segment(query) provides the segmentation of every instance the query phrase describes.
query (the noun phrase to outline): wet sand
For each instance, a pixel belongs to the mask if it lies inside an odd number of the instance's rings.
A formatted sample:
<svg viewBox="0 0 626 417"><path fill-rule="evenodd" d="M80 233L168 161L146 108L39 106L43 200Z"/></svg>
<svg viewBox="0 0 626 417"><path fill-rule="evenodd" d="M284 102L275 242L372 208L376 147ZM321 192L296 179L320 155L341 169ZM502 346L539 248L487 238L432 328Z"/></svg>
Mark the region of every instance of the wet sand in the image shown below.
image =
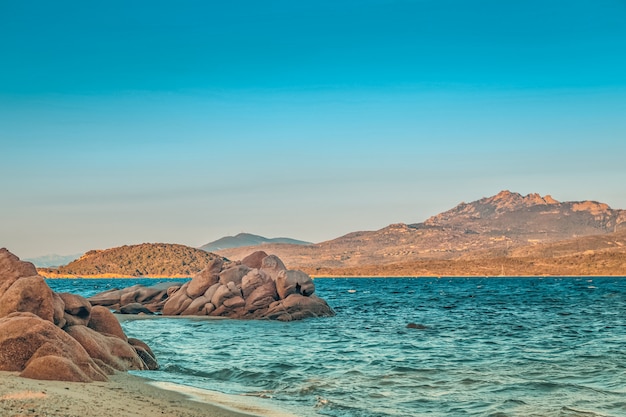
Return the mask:
<svg viewBox="0 0 626 417"><path fill-rule="evenodd" d="M133 417L156 416L189 417L228 417L273 416L296 417L293 415L270 409L255 402L253 398L226 395L167 383L153 383L149 380L124 373L118 373L110 377L108 382L80 383L35 380L18 377L15 372L0 372L0 415L4 417L77 417L91 416L104 417Z"/></svg>

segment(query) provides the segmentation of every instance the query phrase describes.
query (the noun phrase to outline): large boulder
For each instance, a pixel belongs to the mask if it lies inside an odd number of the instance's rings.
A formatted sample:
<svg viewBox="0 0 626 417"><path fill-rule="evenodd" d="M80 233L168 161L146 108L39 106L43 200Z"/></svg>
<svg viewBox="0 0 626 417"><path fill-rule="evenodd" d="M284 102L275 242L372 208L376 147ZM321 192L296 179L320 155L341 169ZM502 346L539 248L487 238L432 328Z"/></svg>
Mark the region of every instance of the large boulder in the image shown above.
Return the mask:
<svg viewBox="0 0 626 417"><path fill-rule="evenodd" d="M93 306L91 310L91 319L89 320L88 327L95 331L106 335L118 337L120 339L126 341L127 337L122 328L118 320L115 316L108 308L101 306Z"/></svg>
<svg viewBox="0 0 626 417"><path fill-rule="evenodd" d="M81 345L73 338L51 322L31 313L14 313L0 319L0 370L23 372L23 376L36 379L51 379L80 382L101 381L107 380L106 376ZM50 359L50 355L61 359Z"/></svg>
<svg viewBox="0 0 626 417"><path fill-rule="evenodd" d="M54 322L55 310L55 303L53 293L41 276L30 276L17 279L4 293L0 298L0 318L15 312L29 312L51 322Z"/></svg>
<svg viewBox="0 0 626 417"><path fill-rule="evenodd" d="M307 318L333 316L335 314L325 301L314 295L308 297L298 294L291 294L286 299L277 301L271 305L269 309L264 315L265 318L283 321L288 321L299 320Z"/></svg>
<svg viewBox="0 0 626 417"><path fill-rule="evenodd" d="M117 337L105 335L98 332L85 326L80 325L76 325L67 328L67 333L72 337L77 340L92 358L98 359L117 370L121 371L146 369L143 362L131 345Z"/></svg>
<svg viewBox="0 0 626 417"><path fill-rule="evenodd" d="M265 272L275 281L279 272L287 270L287 269L283 262L277 256L273 255L269 255L262 260L261 267L260 269Z"/></svg>
<svg viewBox="0 0 626 417"><path fill-rule="evenodd" d="M163 315L177 315L184 311L187 307L191 304L192 300L188 295L186 290L190 283L188 281L184 284L169 296L163 307L162 312Z"/></svg>
<svg viewBox="0 0 626 417"><path fill-rule="evenodd" d="M19 258L10 252L5 248L0 248L0 298L11 285L19 278L37 275L37 271L35 266L29 262L20 261Z"/></svg>
<svg viewBox="0 0 626 417"><path fill-rule="evenodd" d="M82 382L103 381L116 370L141 369L154 369L158 367L154 355L146 345L134 338L132 344L128 341L118 321L106 307L93 307L89 301L81 296L67 293L54 293L42 277L38 276L32 264L23 262L5 249L0 249L0 285L2 289L0 297L0 370L21 372L21 377ZM116 303L123 293L107 292L107 297ZM155 296L133 298L146 302ZM133 290L142 293L143 289L137 288Z"/></svg>
<svg viewBox="0 0 626 417"><path fill-rule="evenodd" d="M262 266L263 259L269 255L263 251L257 251L247 256L241 260L241 264L253 269L260 269Z"/></svg>
<svg viewBox="0 0 626 417"><path fill-rule="evenodd" d="M187 288L187 293L190 298L196 298L204 294L208 288L215 284L219 281L219 275L222 269L223 263L222 258L216 258L210 262L208 266L195 276L190 282Z"/></svg>
<svg viewBox="0 0 626 417"><path fill-rule="evenodd" d="M86 325L89 323L92 306L87 299L79 295L68 293L56 293L60 297L64 304L64 318L67 326L80 325Z"/></svg>
<svg viewBox="0 0 626 417"><path fill-rule="evenodd" d="M234 284L239 287L241 287L243 277L250 272L250 268L245 265L236 265L232 267L224 270L219 274L219 282L223 285L227 285L232 282Z"/></svg>
<svg viewBox="0 0 626 417"><path fill-rule="evenodd" d="M276 288L281 299L285 299L292 294L298 294L306 296L312 295L315 291L315 287L312 279L308 275L301 271L293 270L287 270L285 271L280 271L277 275L276 280Z"/></svg>

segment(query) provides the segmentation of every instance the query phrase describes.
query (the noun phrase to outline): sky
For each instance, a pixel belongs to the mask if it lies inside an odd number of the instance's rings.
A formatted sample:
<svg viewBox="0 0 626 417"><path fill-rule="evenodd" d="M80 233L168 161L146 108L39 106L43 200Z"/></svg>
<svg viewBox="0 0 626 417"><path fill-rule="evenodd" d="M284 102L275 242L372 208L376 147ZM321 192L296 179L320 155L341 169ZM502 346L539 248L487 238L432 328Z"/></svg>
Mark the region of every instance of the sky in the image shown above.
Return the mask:
<svg viewBox="0 0 626 417"><path fill-rule="evenodd" d="M242 232L320 242L357 230L376 230L394 222L416 223L456 205L507 191L548 194L560 201L596 200L626 210L626 0L352 0L112 1L103 2L28 0L0 0L0 244L23 258L52 254L68 254L146 242L178 243L196 247L221 237Z"/></svg>

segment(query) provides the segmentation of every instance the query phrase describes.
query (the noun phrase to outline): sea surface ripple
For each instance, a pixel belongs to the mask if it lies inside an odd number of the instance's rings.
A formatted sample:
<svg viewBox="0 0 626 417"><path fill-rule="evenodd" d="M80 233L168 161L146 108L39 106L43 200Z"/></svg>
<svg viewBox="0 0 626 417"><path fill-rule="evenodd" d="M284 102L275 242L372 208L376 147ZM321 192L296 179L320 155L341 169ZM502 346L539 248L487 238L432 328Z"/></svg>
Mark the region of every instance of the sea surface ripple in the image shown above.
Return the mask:
<svg viewBox="0 0 626 417"><path fill-rule="evenodd" d="M123 322L126 333L149 344L157 356L162 369L138 373L145 377L228 393L261 397L303 416L365 417L446 416L626 416L626 278L328 278L315 280L318 295L327 300L337 313L335 317L292 322L220 320L211 321L160 319ZM114 287L125 287L138 283L153 284L156 280L89 280L47 280L53 290L77 293L86 296ZM407 328L408 323L418 323L420 328Z"/></svg>

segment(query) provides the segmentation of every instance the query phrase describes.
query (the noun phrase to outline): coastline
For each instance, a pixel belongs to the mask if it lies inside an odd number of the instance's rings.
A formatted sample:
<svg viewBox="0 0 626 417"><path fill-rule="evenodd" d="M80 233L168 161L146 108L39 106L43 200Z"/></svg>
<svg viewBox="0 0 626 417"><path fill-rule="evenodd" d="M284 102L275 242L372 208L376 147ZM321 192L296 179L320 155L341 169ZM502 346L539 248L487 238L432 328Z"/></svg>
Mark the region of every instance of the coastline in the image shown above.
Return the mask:
<svg viewBox="0 0 626 417"><path fill-rule="evenodd" d="M19 377L17 372L0 371L0 416L43 416L66 417L93 415L100 417L138 417L148 415L160 415L186 417L267 417L271 416L296 417L292 414L285 413L261 404L253 398L227 395L171 383L154 382L148 379L125 373L117 373L111 376L109 382L100 382L84 383L38 380Z"/></svg>

